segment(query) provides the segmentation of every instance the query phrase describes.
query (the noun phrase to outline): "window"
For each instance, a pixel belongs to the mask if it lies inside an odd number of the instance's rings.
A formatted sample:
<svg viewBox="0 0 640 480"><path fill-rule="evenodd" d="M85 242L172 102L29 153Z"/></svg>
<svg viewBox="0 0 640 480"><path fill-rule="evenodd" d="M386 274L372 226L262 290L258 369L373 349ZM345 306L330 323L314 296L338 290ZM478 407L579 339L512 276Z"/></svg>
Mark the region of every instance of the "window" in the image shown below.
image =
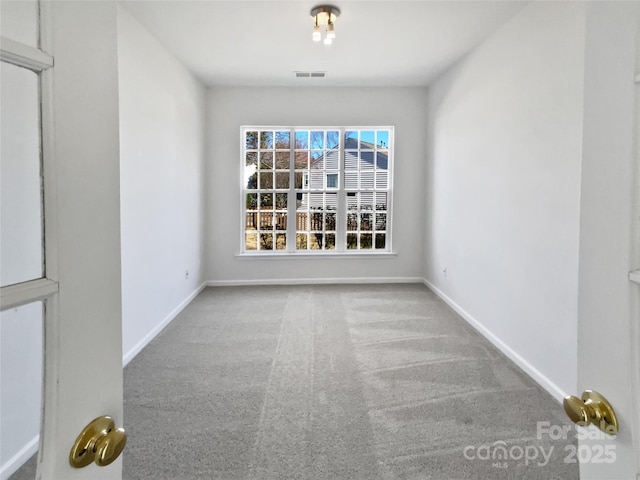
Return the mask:
<svg viewBox="0 0 640 480"><path fill-rule="evenodd" d="M378 253L391 251L390 215L393 127L354 128L242 127L242 204L243 218L242 253L265 253L365 252Z"/></svg>

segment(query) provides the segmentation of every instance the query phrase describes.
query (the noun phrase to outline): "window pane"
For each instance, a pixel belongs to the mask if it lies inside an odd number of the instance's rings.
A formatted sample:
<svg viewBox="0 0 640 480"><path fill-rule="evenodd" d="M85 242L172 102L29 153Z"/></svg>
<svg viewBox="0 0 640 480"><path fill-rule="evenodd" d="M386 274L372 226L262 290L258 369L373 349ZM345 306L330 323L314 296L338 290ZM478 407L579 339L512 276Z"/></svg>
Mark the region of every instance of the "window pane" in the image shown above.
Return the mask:
<svg viewBox="0 0 640 480"><path fill-rule="evenodd" d="M357 210L358 208L358 193L352 192L348 192L347 195L347 209L350 211Z"/></svg>
<svg viewBox="0 0 640 480"><path fill-rule="evenodd" d="M308 247L308 237L306 233L297 233L296 236L296 249L299 250L306 250Z"/></svg>
<svg viewBox="0 0 640 480"><path fill-rule="evenodd" d="M363 213L361 214L360 225L360 229L365 231L369 231L372 230L372 214L370 213Z"/></svg>
<svg viewBox="0 0 640 480"><path fill-rule="evenodd" d="M38 435L40 429L43 347L43 325L44 313L42 301L29 304L0 312L0 443L2 447L3 460L13 457Z"/></svg>
<svg viewBox="0 0 640 480"><path fill-rule="evenodd" d="M386 238L385 234L376 234L375 239L375 248L378 249L385 249L386 247Z"/></svg>
<svg viewBox="0 0 640 480"><path fill-rule="evenodd" d="M2 286L10 285L43 277L43 246L40 145L39 87L37 74L29 70L2 62L0 73L1 95L0 166L0 282Z"/></svg>
<svg viewBox="0 0 640 480"><path fill-rule="evenodd" d="M313 210L323 209L324 205L324 194L322 193L314 193L310 194L310 209Z"/></svg>
<svg viewBox="0 0 640 480"><path fill-rule="evenodd" d="M330 211L336 211L337 209L337 194L335 193L326 193L326 209Z"/></svg>
<svg viewBox="0 0 640 480"><path fill-rule="evenodd" d="M339 167L340 156L339 151L331 151L326 153L325 160L325 168L328 169L333 170L337 170Z"/></svg>
<svg viewBox="0 0 640 480"><path fill-rule="evenodd" d="M0 31L3 37L34 47L38 47L39 31L39 9L37 0L23 0L19 1L4 1L0 2ZM2 459L11 458L2 456Z"/></svg>
<svg viewBox="0 0 640 480"><path fill-rule="evenodd" d="M289 187L289 173L283 173L279 172L275 174L276 182L276 188L279 189L288 189Z"/></svg>
<svg viewBox="0 0 640 480"><path fill-rule="evenodd" d="M324 229L327 231L335 231L336 229L336 214L334 213L326 213L325 216L325 224Z"/></svg>
<svg viewBox="0 0 640 480"><path fill-rule="evenodd" d="M309 167L309 153L307 152L296 152L295 157L295 168L298 169L308 169Z"/></svg>
<svg viewBox="0 0 640 480"><path fill-rule="evenodd" d="M261 172L260 175L260 183L259 188L262 189L269 189L273 188L273 173L269 172Z"/></svg>
<svg viewBox="0 0 640 480"><path fill-rule="evenodd" d="M327 188L338 188L338 174L327 174Z"/></svg>
<svg viewBox="0 0 640 480"><path fill-rule="evenodd" d="M246 233L245 238L245 249L253 251L253 250L257 250L257 234L255 233Z"/></svg>
<svg viewBox="0 0 640 480"><path fill-rule="evenodd" d="M253 189L257 189L258 185L257 186L258 180L258 174L256 173L252 173L254 174L249 174L247 178L246 179L246 184L245 182L246 189L253 190Z"/></svg>
<svg viewBox="0 0 640 480"><path fill-rule="evenodd" d="M348 235L347 233L347 249L356 249L358 248L357 239L357 234L353 233L349 233Z"/></svg>
<svg viewBox="0 0 640 480"><path fill-rule="evenodd" d="M261 234L260 235L260 249L263 250L273 250L273 235L269 233L263 233Z"/></svg>
<svg viewBox="0 0 640 480"><path fill-rule="evenodd" d="M309 214L306 212L297 212L296 217L296 229L305 231L309 229Z"/></svg>
<svg viewBox="0 0 640 480"><path fill-rule="evenodd" d="M360 134L360 148L363 149L372 149L374 146L374 131L361 131Z"/></svg>
<svg viewBox="0 0 640 480"><path fill-rule="evenodd" d="M376 202L376 210L386 210L387 208L387 194L383 192L378 192L375 194Z"/></svg>
<svg viewBox="0 0 640 480"><path fill-rule="evenodd" d="M324 131L311 131L311 141L310 148L313 149L324 149Z"/></svg>
<svg viewBox="0 0 640 480"><path fill-rule="evenodd" d="M324 167L324 156L322 151L312 151L311 153L311 157L310 168L313 169L323 169Z"/></svg>
<svg viewBox="0 0 640 480"><path fill-rule="evenodd" d="M372 235L369 233L364 233L360 235L360 249L371 249L372 247Z"/></svg>
<svg viewBox="0 0 640 480"><path fill-rule="evenodd" d="M312 189L323 189L324 185L324 174L320 171L312 171L309 175L309 187Z"/></svg>
<svg viewBox="0 0 640 480"><path fill-rule="evenodd" d="M290 153L288 152L277 152L276 155L276 161L275 168L278 169L286 169L288 170L290 166Z"/></svg>
<svg viewBox="0 0 640 480"><path fill-rule="evenodd" d="M273 147L273 132L269 131L261 131L260 134L260 148L263 149L272 149Z"/></svg>
<svg viewBox="0 0 640 480"><path fill-rule="evenodd" d="M297 194L297 210L300 211L307 211L309 207L309 194L307 193L301 193Z"/></svg>
<svg viewBox="0 0 640 480"><path fill-rule="evenodd" d="M357 152L345 152L345 169L348 170L357 170L358 168L358 157Z"/></svg>
<svg viewBox="0 0 640 480"><path fill-rule="evenodd" d="M286 230L287 226L287 214L285 213L277 213L275 216L276 221L275 222L275 229L278 230Z"/></svg>
<svg viewBox="0 0 640 480"><path fill-rule="evenodd" d="M277 132L276 133L276 143L275 148L278 149L289 149L290 147L290 132L286 131L279 131Z"/></svg>
<svg viewBox="0 0 640 480"><path fill-rule="evenodd" d="M312 250L321 250L323 241L322 237L322 233L313 233L309 235L309 249Z"/></svg>
<svg viewBox="0 0 640 480"><path fill-rule="evenodd" d="M387 170L388 168L388 153L386 152L376 152L376 168L378 169Z"/></svg>
<svg viewBox="0 0 640 480"><path fill-rule="evenodd" d="M374 152L370 151L362 151L360 154L360 163L359 165L361 170L370 170L374 168Z"/></svg>
<svg viewBox="0 0 640 480"><path fill-rule="evenodd" d="M358 132L356 131L346 131L345 134L345 144L344 148L349 149L359 148L358 147Z"/></svg>
<svg viewBox="0 0 640 480"><path fill-rule="evenodd" d="M335 234L329 233L331 234L326 234L326 236L325 249L330 250L334 250L335 248Z"/></svg>
<svg viewBox="0 0 640 480"><path fill-rule="evenodd" d="M251 194L247 194L246 199L246 208L249 209L256 209L257 207L257 194L253 193Z"/></svg>
<svg viewBox="0 0 640 480"><path fill-rule="evenodd" d="M286 250L286 235L284 234L277 234L276 237L276 249L279 250Z"/></svg>
<svg viewBox="0 0 640 480"><path fill-rule="evenodd" d="M373 193L371 192L361 192L360 197L360 209L364 211L374 210L373 209Z"/></svg>
<svg viewBox="0 0 640 480"><path fill-rule="evenodd" d="M256 131L247 131L246 134L245 144L247 149L257 149L258 147L258 132Z"/></svg>
<svg viewBox="0 0 640 480"><path fill-rule="evenodd" d="M358 227L358 214L356 213L348 213L347 216L347 230L350 231L357 231Z"/></svg>
<svg viewBox="0 0 640 480"><path fill-rule="evenodd" d="M388 184L388 173L385 171L377 171L375 176L376 182L375 187L378 189L386 189Z"/></svg>
<svg viewBox="0 0 640 480"><path fill-rule="evenodd" d="M338 149L339 147L339 132L337 131L328 131L327 134L327 149Z"/></svg>
<svg viewBox="0 0 640 480"><path fill-rule="evenodd" d="M284 193L277 193L276 196L276 209L287 209L288 199L288 194Z"/></svg>
<svg viewBox="0 0 640 480"><path fill-rule="evenodd" d="M309 132L307 131L296 131L295 134L295 148L298 149L305 149L309 148Z"/></svg>
<svg viewBox="0 0 640 480"><path fill-rule="evenodd" d="M389 131L387 130L378 130L376 135L377 139L376 144L377 148L388 148L389 142Z"/></svg>
<svg viewBox="0 0 640 480"><path fill-rule="evenodd" d="M372 171L365 172L361 172L360 177L361 183L360 188L365 189L373 189L374 187L374 172Z"/></svg>
<svg viewBox="0 0 640 480"><path fill-rule="evenodd" d="M248 167L252 167L254 171L255 170L257 169L257 153L253 152L251 152L246 154L246 159L245 166Z"/></svg>
<svg viewBox="0 0 640 480"><path fill-rule="evenodd" d="M271 152L264 152L260 154L260 169L272 169L273 167L273 153Z"/></svg>
<svg viewBox="0 0 640 480"><path fill-rule="evenodd" d="M273 229L273 214L270 212L265 212L261 211L259 215L260 219L260 223L259 227L261 232L268 231L272 231Z"/></svg>
<svg viewBox="0 0 640 480"><path fill-rule="evenodd" d="M269 193L265 194L260 194L260 206L262 210L269 209L273 209L273 194Z"/></svg>
<svg viewBox="0 0 640 480"><path fill-rule="evenodd" d="M345 172L344 175L345 188L350 189L357 189L358 187L358 173L356 172Z"/></svg>

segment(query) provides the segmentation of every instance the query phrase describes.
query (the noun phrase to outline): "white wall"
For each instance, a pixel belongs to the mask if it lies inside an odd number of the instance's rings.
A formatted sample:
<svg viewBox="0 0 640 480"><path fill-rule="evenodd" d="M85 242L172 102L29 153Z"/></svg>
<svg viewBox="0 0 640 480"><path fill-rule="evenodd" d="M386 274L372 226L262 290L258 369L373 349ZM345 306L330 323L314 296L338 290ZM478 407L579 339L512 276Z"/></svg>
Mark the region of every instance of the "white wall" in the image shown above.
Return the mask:
<svg viewBox="0 0 640 480"><path fill-rule="evenodd" d="M40 153L39 78L37 74L27 69L4 63L0 66L1 76L1 113L2 117L0 151L0 285L5 286L41 278L43 274L42 211Z"/></svg>
<svg viewBox="0 0 640 480"><path fill-rule="evenodd" d="M208 120L207 135L209 143L207 170L207 279L215 284L280 281L307 279L362 279L414 280L422 277L424 198L425 114L426 90L419 88L271 88L221 88L210 88L208 95ZM393 249L398 256L382 258L358 258L348 257L315 259L303 258L249 259L237 257L240 247L241 202L239 192L240 184L240 125L323 126L394 125L395 132L393 218Z"/></svg>
<svg viewBox="0 0 640 480"><path fill-rule="evenodd" d="M201 262L203 251L203 176L205 117L205 88L138 23L125 9L120 8L118 21L119 47L120 141L123 319L123 351L127 362L167 323L172 319L198 289L203 281Z"/></svg>
<svg viewBox="0 0 640 480"><path fill-rule="evenodd" d="M429 115L426 236L426 279L430 285L557 397L576 390L578 254L580 198L580 170L582 147L582 105L584 77L584 3L534 2L508 22L429 89Z"/></svg>
<svg viewBox="0 0 640 480"><path fill-rule="evenodd" d="M5 479L16 470L36 451L40 428L42 369L43 330L42 317L43 309L42 302L37 302L17 308L3 311L0 315L0 378L2 383L0 389L0 478Z"/></svg>

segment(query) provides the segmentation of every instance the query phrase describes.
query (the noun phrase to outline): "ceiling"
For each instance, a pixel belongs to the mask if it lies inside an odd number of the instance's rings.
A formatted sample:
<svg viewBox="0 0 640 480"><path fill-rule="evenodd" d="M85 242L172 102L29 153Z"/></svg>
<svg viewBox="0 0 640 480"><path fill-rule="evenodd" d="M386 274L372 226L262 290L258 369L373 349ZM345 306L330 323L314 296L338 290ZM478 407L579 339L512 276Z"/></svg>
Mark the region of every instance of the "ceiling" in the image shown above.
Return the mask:
<svg viewBox="0 0 640 480"><path fill-rule="evenodd" d="M221 0L143 0L127 0L121 3L188 68L207 85L280 86L424 86L524 7L528 1L490 1L428 0L396 1L336 0L333 4L342 10L335 24L336 40L329 46L311 41L313 19L308 12L320 2L301 0L269 1ZM296 78L293 71L327 71L327 78Z"/></svg>

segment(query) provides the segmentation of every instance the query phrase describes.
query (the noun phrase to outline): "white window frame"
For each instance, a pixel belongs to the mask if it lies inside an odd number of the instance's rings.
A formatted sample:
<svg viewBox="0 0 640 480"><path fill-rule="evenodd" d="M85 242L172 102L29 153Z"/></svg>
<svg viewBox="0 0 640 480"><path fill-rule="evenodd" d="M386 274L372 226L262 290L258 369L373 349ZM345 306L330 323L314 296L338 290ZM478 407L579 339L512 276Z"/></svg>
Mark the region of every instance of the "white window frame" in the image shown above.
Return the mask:
<svg viewBox="0 0 640 480"><path fill-rule="evenodd" d="M5 37L0 37L0 61L30 70L38 74L40 89L40 110L41 158L43 237L43 277L12 285L0 287L0 309L4 310L17 307L39 301L45 301L52 298L58 291L57 272L57 228L51 212L56 211L56 196L52 149L53 141L52 113L51 108L52 77L50 71L54 64L53 58L42 50L13 40ZM51 311L47 316L51 317Z"/></svg>
<svg viewBox="0 0 640 480"><path fill-rule="evenodd" d="M361 126L299 126L245 125L240 128L240 229L239 239L240 245L238 256L247 258L266 257L283 257L294 258L299 257L348 256L395 256L392 245L393 174L394 166L394 127L389 125ZM260 188L248 190L246 183L245 159L246 149L246 133L253 131L289 131L291 136L290 151L290 185L288 190L286 242L286 249L280 250L263 250L246 249L246 226L247 216L246 203L248 194L260 192ZM376 188L375 182L371 189L357 188L348 190L359 192L384 192L386 196L386 211L385 248L376 249L373 239L371 249L347 249L347 192L345 178L345 131L388 131L388 141L384 148L387 155L387 170L388 180L386 189ZM334 173L333 169L325 169L323 173L323 189L312 189L309 178L303 180L302 188L295 188L295 132L300 130L315 131L339 131L339 159L337 187L327 187L327 175ZM327 250L296 250L296 229L297 211L295 199L296 192L310 193L333 192L337 194L336 228L335 249ZM372 214L373 218L372 239L375 227L376 210L374 204ZM373 151L375 157L376 147Z"/></svg>

